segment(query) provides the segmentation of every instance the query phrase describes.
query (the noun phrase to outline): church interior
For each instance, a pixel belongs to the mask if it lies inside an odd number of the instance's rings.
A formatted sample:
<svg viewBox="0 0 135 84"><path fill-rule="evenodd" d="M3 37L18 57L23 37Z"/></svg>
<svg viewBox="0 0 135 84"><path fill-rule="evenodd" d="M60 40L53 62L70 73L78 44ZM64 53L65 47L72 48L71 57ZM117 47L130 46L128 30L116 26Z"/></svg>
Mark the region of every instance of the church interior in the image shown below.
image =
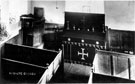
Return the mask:
<svg viewBox="0 0 135 84"><path fill-rule="evenodd" d="M49 84L62 83L86 83L90 84L95 83L135 83L135 26L135 0L130 0L122 1L118 0L112 1L114 0L0 0L0 84L15 84L13 83L22 84L32 83L43 84L51 83Z"/></svg>

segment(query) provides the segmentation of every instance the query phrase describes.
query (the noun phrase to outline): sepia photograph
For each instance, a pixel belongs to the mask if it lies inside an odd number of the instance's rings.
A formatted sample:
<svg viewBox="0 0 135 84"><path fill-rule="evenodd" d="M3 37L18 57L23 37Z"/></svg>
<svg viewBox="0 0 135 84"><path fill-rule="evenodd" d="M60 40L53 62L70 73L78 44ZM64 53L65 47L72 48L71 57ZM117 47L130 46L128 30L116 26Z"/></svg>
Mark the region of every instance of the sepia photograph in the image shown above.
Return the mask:
<svg viewBox="0 0 135 84"><path fill-rule="evenodd" d="M96 84L100 83L104 84L113 83L135 83L135 0L0 0L0 84Z"/></svg>

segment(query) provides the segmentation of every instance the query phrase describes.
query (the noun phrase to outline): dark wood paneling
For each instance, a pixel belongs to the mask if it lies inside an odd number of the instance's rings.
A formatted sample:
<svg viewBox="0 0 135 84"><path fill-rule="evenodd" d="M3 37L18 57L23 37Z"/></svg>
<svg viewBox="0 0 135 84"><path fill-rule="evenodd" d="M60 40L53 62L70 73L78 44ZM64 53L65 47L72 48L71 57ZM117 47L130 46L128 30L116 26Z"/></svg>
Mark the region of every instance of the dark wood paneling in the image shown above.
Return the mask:
<svg viewBox="0 0 135 84"><path fill-rule="evenodd" d="M77 27L76 28L76 31L79 27L81 30L85 30L90 29L88 30L92 31L92 27L94 27L94 30L98 32L103 32L103 26L105 23L105 15L103 14L98 14L94 13L96 14L92 13L84 13L70 12L65 12L65 30L68 26L67 20L68 22L69 20L69 29L72 30L73 30L73 26Z"/></svg>
<svg viewBox="0 0 135 84"><path fill-rule="evenodd" d="M135 32L134 31L130 31L118 30L109 29L108 32L108 37L107 35L108 39L107 37L108 45L109 50L117 51L118 52L129 53L133 54L130 52L133 52L135 54L134 50L135 52Z"/></svg>
<svg viewBox="0 0 135 84"><path fill-rule="evenodd" d="M44 32L42 38L44 44L44 48L48 49L57 50L61 49L61 44L62 42L61 37L63 30L64 25L62 24L49 23L45 23L44 30Z"/></svg>

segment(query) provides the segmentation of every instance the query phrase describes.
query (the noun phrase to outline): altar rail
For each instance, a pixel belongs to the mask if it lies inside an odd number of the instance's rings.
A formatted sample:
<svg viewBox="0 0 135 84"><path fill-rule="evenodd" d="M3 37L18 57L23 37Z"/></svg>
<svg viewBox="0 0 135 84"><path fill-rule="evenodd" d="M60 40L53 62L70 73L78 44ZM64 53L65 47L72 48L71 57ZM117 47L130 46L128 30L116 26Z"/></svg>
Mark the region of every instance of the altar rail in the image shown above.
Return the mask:
<svg viewBox="0 0 135 84"><path fill-rule="evenodd" d="M128 79L133 80L135 80L135 71L134 73L135 67L135 55L126 54L122 53L113 52L111 51L97 50L96 53L93 64L94 66L95 73L98 73L106 75L114 76Z"/></svg>

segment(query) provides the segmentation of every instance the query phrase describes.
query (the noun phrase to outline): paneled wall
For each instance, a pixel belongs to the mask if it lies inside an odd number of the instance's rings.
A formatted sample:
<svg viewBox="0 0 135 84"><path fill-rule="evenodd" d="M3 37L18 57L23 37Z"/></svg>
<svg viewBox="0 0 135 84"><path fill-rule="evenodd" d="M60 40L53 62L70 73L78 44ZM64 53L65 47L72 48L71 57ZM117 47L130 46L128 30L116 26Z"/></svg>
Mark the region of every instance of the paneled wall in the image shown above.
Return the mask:
<svg viewBox="0 0 135 84"><path fill-rule="evenodd" d="M109 29L107 33L107 39L108 45L108 49L113 51L120 52L124 53L135 54L135 32L133 31L129 31L119 30Z"/></svg>

